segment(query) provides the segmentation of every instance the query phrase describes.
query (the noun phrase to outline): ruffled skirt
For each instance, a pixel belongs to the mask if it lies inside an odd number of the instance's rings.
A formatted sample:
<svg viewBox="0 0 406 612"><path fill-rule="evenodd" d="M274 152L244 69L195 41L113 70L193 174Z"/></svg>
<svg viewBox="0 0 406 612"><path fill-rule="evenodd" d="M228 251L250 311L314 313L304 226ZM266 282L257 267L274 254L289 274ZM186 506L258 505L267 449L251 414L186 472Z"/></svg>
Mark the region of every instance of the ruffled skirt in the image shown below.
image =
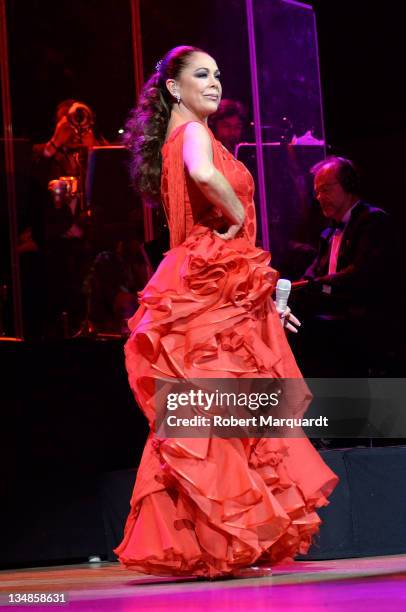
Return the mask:
<svg viewBox="0 0 406 612"><path fill-rule="evenodd" d="M327 499L338 480L306 438L219 439L157 438L154 434L155 419L154 392L156 379L243 377L296 378L301 376L287 341L271 298L277 275L269 266L270 255L241 238L223 242L207 228L197 225L183 244L169 251L153 277L140 295L140 307L129 323L132 332L125 349L129 380L137 401L150 423L151 430L138 471L123 540L115 551L125 566L138 572L161 575L198 575L212 577L229 574L233 569L263 561L276 563L306 552L319 528L320 520L315 509L328 503Z"/></svg>

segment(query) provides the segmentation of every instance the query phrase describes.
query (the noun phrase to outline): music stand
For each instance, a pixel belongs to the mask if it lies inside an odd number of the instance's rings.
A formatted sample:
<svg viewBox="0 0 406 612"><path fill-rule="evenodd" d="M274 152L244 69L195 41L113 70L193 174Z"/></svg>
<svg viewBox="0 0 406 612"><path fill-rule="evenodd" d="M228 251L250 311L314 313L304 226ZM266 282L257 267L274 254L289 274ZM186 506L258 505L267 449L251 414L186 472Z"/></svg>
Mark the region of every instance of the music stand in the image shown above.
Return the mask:
<svg viewBox="0 0 406 612"><path fill-rule="evenodd" d="M260 244L264 232L269 234L273 266L289 278L295 278L296 264L292 265L296 255L291 250L300 244L311 246L317 245L319 235L324 223L320 210L314 204L312 176L309 169L324 157L324 147L320 145L299 145L282 142L262 142L269 228L261 228L261 218L257 198L255 198L258 228L258 240ZM240 143L237 147L236 156L250 171L256 183L257 178L256 143Z"/></svg>

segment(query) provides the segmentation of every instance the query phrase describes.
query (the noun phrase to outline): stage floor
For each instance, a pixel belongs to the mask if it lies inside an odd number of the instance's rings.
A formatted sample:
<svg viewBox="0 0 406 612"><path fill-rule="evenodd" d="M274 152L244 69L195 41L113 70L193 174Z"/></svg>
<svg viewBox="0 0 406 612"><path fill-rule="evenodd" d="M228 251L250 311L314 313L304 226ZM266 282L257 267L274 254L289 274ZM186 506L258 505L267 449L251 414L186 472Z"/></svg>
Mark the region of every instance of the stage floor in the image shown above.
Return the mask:
<svg viewBox="0 0 406 612"><path fill-rule="evenodd" d="M193 578L187 579L173 579L136 575L120 567L118 563L98 563L0 571L0 608L7 604L10 593L65 593L68 604L30 604L23 607L39 610L66 610L128 612L135 610L176 610L180 612L187 610L293 610L308 611L327 610L360 610L361 606L369 612L377 610L382 611L406 610L406 555L318 561L300 561L287 565L275 566L272 578L232 579L213 581L197 581Z"/></svg>

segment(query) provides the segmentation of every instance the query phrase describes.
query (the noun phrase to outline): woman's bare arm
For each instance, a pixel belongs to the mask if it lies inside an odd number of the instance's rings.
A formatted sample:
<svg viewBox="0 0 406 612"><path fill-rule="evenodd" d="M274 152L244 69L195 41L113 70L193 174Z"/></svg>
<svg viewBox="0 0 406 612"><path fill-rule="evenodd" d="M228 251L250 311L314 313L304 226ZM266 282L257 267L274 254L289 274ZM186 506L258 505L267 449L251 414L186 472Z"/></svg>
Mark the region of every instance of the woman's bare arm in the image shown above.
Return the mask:
<svg viewBox="0 0 406 612"><path fill-rule="evenodd" d="M214 166L212 146L209 134L201 124L192 122L188 124L185 130L183 144L183 159L190 176L209 201L222 211L225 217L230 221L231 225L225 234L216 234L225 239L234 237L242 226L245 218L245 209L227 180Z"/></svg>

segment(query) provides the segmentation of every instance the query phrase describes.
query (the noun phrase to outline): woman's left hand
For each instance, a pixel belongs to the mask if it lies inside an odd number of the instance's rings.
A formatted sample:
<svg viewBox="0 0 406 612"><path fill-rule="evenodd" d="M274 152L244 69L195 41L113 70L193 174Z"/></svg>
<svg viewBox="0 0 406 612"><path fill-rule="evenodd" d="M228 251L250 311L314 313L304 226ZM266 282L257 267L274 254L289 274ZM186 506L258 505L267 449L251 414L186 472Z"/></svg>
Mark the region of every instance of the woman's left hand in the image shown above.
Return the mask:
<svg viewBox="0 0 406 612"><path fill-rule="evenodd" d="M301 323L292 313L290 308L288 307L284 310L280 309L275 302L275 306L280 318L282 326L292 332L297 333L298 329L301 325Z"/></svg>
<svg viewBox="0 0 406 612"><path fill-rule="evenodd" d="M242 224L234 224L230 226L229 227L226 233L221 233L216 230L213 230L213 233L219 237L224 240L229 240L235 238L238 233L242 227L244 225Z"/></svg>

